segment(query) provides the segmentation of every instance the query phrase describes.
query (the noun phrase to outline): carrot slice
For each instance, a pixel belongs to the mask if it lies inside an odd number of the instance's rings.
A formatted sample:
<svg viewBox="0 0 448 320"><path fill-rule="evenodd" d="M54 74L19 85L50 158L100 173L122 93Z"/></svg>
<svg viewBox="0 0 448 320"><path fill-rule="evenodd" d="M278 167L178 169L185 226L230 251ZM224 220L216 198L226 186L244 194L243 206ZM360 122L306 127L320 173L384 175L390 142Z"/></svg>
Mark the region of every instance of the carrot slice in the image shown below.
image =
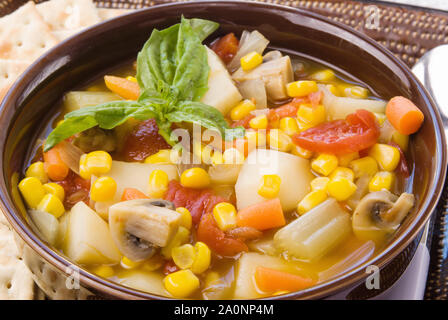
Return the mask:
<svg viewBox="0 0 448 320"><path fill-rule="evenodd" d="M44 158L44 169L51 180L56 181L60 181L64 180L67 176L69 172L69 167L63 162L59 152L59 144L43 154Z"/></svg>
<svg viewBox="0 0 448 320"><path fill-rule="evenodd" d="M256 268L255 275L255 280L257 285L259 289L266 292L270 292L287 291L291 292L301 290L309 287L315 284L315 282L313 279L302 277L298 275L265 267L260 266Z"/></svg>
<svg viewBox="0 0 448 320"><path fill-rule="evenodd" d="M128 80L124 78L113 76L105 76L104 78L107 88L113 92L128 100L138 100L140 93L140 89L138 83Z"/></svg>
<svg viewBox="0 0 448 320"><path fill-rule="evenodd" d="M279 198L275 198L258 203L247 207L239 211L237 215L237 225L240 227L250 227L254 228L258 230L265 230L278 227L285 225L285 220L283 212Z"/></svg>
<svg viewBox="0 0 448 320"><path fill-rule="evenodd" d="M148 198L145 194L138 190L134 188L125 188L122 195L121 200L122 201L132 200L137 199L148 199Z"/></svg>
<svg viewBox="0 0 448 320"><path fill-rule="evenodd" d="M424 116L420 109L416 106L413 102L406 98L401 96L396 96L391 99L388 103L386 107L386 114L387 118L397 131L405 135L409 135L418 131L422 124L424 120Z"/></svg>

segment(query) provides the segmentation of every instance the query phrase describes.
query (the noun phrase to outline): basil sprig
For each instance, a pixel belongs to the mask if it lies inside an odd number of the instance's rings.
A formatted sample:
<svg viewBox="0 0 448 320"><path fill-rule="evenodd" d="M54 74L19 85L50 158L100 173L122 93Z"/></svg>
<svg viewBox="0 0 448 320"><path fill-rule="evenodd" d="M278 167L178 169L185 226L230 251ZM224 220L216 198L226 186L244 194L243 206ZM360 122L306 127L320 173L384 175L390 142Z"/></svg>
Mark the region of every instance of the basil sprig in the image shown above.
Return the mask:
<svg viewBox="0 0 448 320"><path fill-rule="evenodd" d="M51 132L46 141L44 151L48 151L57 144L75 134L97 126L103 129L113 129L131 118L139 120L155 119L159 128L159 132L169 144L173 145L177 142L171 136L171 124L177 122L188 122L198 124L206 128L218 131L228 140L243 136L245 132L243 128L230 129L222 114L216 109L199 101L208 90L208 80L209 70L206 47L201 42L217 29L219 25L211 21L199 19L186 19L182 17L181 22L161 31L155 29L137 57L137 78L140 89L140 96L137 101L115 101L76 110L65 115L64 121Z"/></svg>

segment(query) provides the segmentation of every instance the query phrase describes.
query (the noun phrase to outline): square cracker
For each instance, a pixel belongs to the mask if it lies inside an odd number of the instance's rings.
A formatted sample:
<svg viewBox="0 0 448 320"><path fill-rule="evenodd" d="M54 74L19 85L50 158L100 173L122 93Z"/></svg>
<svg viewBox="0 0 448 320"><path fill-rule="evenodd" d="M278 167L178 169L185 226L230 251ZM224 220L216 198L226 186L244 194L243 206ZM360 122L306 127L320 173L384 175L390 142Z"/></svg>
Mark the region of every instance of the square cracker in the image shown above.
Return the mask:
<svg viewBox="0 0 448 320"><path fill-rule="evenodd" d="M98 10L98 14L101 20L104 21L110 19L132 12L134 10L128 9L113 9L103 8L99 8Z"/></svg>
<svg viewBox="0 0 448 320"><path fill-rule="evenodd" d="M33 2L29 2L13 13L0 19L0 59L12 59L33 61L48 49L57 44L58 40L54 37L38 12Z"/></svg>
<svg viewBox="0 0 448 320"><path fill-rule="evenodd" d="M41 3L36 6L39 13L40 13L44 20L50 27L53 31L62 30L74 30L93 25L101 21L96 8L92 0L53 0Z"/></svg>
<svg viewBox="0 0 448 320"><path fill-rule="evenodd" d="M14 82L21 74L30 64L30 62L21 60L10 60L0 59L0 102L6 94L9 89Z"/></svg>

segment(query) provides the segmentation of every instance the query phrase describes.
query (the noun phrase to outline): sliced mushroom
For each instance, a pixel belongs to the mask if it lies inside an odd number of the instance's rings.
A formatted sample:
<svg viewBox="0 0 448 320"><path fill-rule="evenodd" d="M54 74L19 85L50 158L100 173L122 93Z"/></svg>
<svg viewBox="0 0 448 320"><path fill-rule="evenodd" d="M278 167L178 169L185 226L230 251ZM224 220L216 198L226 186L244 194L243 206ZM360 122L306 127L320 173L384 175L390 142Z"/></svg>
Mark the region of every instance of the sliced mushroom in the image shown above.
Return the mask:
<svg viewBox="0 0 448 320"><path fill-rule="evenodd" d="M413 195L408 193L403 193L398 197L386 190L374 192L367 195L360 201L353 215L352 221L353 231L358 238L365 240L372 240L376 242L382 242L385 238L396 230L406 216L410 211L414 205L415 200Z"/></svg>
<svg viewBox="0 0 448 320"><path fill-rule="evenodd" d="M157 248L166 246L175 233L179 225L180 218L180 214L174 210L174 206L171 202L160 199L138 199L121 202L111 206L109 209L109 226L111 234L119 250L127 257L132 260L139 261L151 257L155 252Z"/></svg>

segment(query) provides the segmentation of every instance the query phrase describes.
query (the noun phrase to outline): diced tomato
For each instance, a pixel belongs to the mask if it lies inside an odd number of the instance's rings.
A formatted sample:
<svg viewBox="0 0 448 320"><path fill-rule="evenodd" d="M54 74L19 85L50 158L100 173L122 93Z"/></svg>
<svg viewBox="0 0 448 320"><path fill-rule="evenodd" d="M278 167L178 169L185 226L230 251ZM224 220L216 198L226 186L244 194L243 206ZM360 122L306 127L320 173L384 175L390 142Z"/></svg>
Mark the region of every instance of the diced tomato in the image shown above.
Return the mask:
<svg viewBox="0 0 448 320"><path fill-rule="evenodd" d="M167 261L166 261L163 267L163 269L162 271L164 275L169 275L167 274L173 273L180 270L177 266L172 259Z"/></svg>
<svg viewBox="0 0 448 320"><path fill-rule="evenodd" d="M197 231L197 237L198 241L201 241L208 245L214 252L222 256L230 257L244 251L248 251L248 247L244 242L238 239L235 239L227 235L218 227L211 212L203 215L198 226Z"/></svg>
<svg viewBox="0 0 448 320"><path fill-rule="evenodd" d="M406 157L403 151L400 147L399 145L394 142L389 142L389 145L396 147L399 151L400 153L400 160L398 165L396 169L396 172L406 178L410 176L410 170L407 162Z"/></svg>
<svg viewBox="0 0 448 320"><path fill-rule="evenodd" d="M345 120L338 120L327 122L294 135L293 138L294 143L307 150L320 153L341 154L356 152L370 147L375 144L380 134L379 127L375 117L370 111L364 110L357 110L356 112L347 116Z"/></svg>
<svg viewBox="0 0 448 320"><path fill-rule="evenodd" d="M222 59L225 64L229 63L233 58L236 54L238 50L239 42L238 40L233 33L230 33L216 41L211 45L211 49Z"/></svg>
<svg viewBox="0 0 448 320"><path fill-rule="evenodd" d="M323 92L321 91L315 91L317 92L310 93L308 96L308 98L310 102L313 106L320 104L320 103L323 98Z"/></svg>
<svg viewBox="0 0 448 320"><path fill-rule="evenodd" d="M133 129L128 135L125 142L122 155L125 161L142 161L147 157L158 152L161 149L167 149L172 148L158 132L158 127L154 119L150 119L142 122Z"/></svg>
<svg viewBox="0 0 448 320"><path fill-rule="evenodd" d="M74 206L77 202L82 201L89 205L89 202L90 180L83 179L77 174L70 170L67 176L64 180L56 182L64 188L65 194L64 205L67 210Z"/></svg>

